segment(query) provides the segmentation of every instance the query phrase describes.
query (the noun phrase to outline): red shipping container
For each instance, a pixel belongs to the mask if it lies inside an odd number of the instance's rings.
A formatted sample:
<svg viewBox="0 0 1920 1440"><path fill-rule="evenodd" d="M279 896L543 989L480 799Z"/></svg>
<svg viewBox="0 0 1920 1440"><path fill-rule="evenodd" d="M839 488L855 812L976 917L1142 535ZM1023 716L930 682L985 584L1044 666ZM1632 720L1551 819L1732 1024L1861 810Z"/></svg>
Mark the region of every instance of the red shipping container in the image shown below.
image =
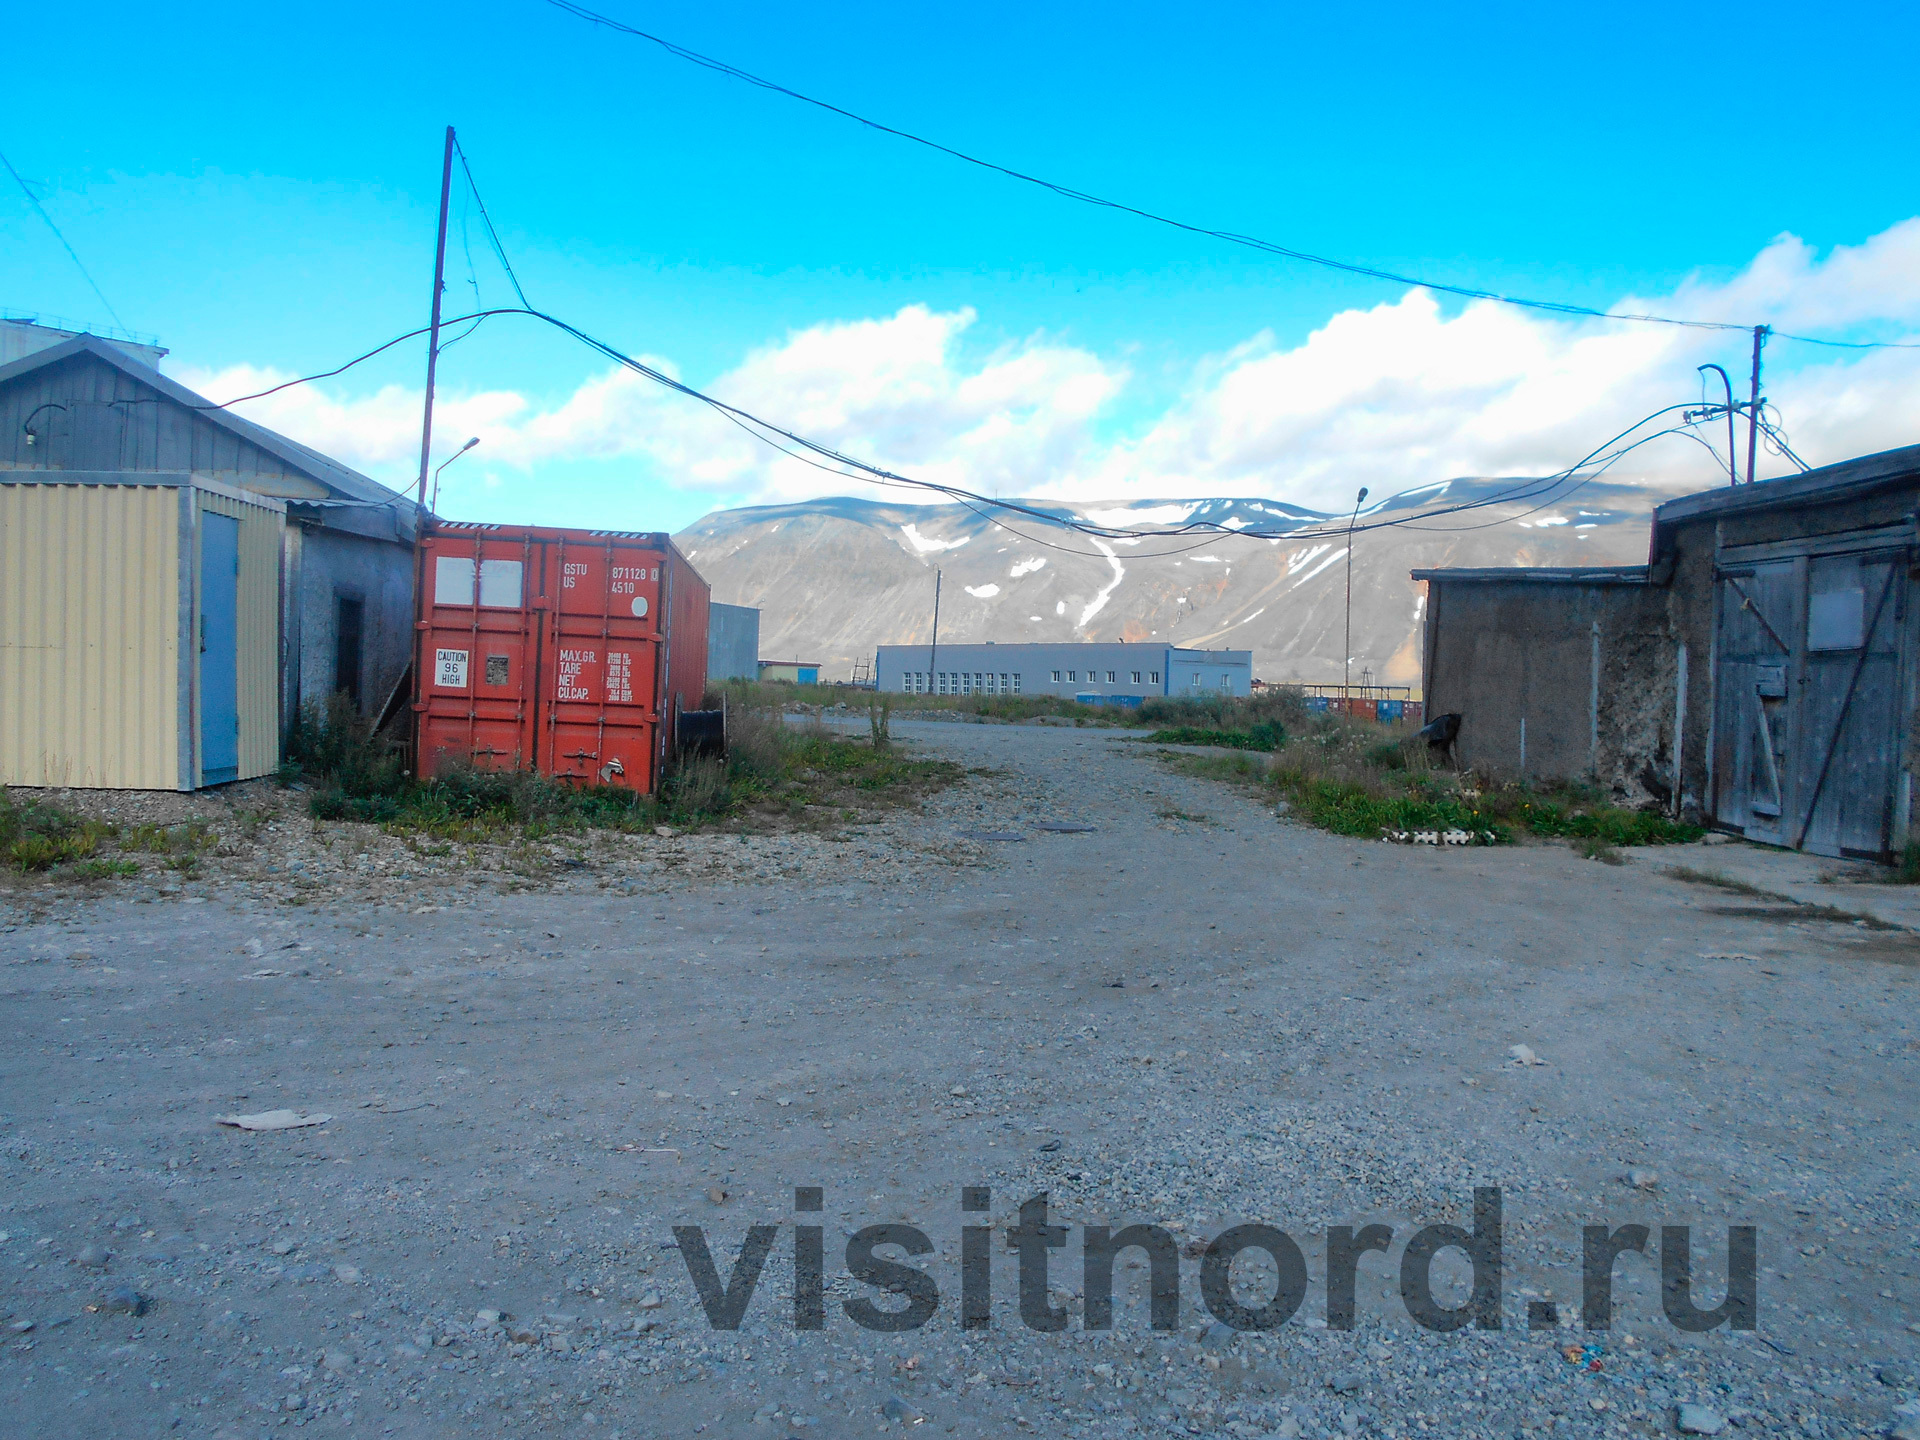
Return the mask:
<svg viewBox="0 0 1920 1440"><path fill-rule="evenodd" d="M527 768L576 783L613 785L651 794L656 789L680 710L698 708L706 685L710 588L665 535L440 522L420 537L416 561L415 751L418 774L428 778L453 762L489 768Z"/></svg>

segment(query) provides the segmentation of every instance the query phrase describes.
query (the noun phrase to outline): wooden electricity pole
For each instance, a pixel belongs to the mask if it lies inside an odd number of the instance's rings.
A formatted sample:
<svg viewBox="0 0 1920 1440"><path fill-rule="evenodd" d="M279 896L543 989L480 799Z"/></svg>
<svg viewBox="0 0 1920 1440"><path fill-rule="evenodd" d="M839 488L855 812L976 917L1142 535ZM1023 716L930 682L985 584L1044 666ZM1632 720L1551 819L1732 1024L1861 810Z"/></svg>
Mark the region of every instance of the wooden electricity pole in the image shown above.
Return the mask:
<svg viewBox="0 0 1920 1440"><path fill-rule="evenodd" d="M446 128L431 311L422 436L417 493L418 508L425 509L429 471L436 370L439 345L452 168L455 146L455 132L452 126Z"/></svg>

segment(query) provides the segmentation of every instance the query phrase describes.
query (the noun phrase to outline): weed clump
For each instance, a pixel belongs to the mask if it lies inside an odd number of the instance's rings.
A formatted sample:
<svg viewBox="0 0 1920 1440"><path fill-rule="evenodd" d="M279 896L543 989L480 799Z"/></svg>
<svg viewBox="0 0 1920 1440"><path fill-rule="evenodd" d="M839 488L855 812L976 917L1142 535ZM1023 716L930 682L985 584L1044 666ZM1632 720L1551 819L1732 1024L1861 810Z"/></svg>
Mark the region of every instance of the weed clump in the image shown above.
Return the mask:
<svg viewBox="0 0 1920 1440"><path fill-rule="evenodd" d="M727 756L686 755L671 764L653 796L617 787L573 784L523 768L482 768L468 764L443 765L433 777L417 779L350 708L340 703L309 711L298 730L289 779L306 777L314 788L308 805L316 819L380 824L391 833L424 833L444 842L498 839L512 832L527 842L590 829L645 831L666 823L685 830L744 819L757 806L799 814L822 802L810 781L820 779L881 795L937 773L950 780L938 763L908 760L892 749L886 708L876 708L867 744L828 733L824 728L801 730L787 726L777 711L729 706Z"/></svg>
<svg viewBox="0 0 1920 1440"><path fill-rule="evenodd" d="M1609 803L1595 787L1498 781L1437 768L1410 723L1389 729L1337 715L1316 715L1270 751L1270 757L1182 757L1174 762L1187 771L1257 786L1285 801L1297 817L1334 833L1372 840L1402 832L1465 830L1480 843L1509 843L1521 835L1566 840L1587 858L1620 864L1617 847L1691 842L1704 833L1701 827L1675 820L1658 810L1627 808Z"/></svg>
<svg viewBox="0 0 1920 1440"><path fill-rule="evenodd" d="M4 788L0 788L0 861L21 873L44 872L60 865L86 861L97 852L103 841L118 833L116 827L102 822L85 820L53 804L35 799L16 801Z"/></svg>

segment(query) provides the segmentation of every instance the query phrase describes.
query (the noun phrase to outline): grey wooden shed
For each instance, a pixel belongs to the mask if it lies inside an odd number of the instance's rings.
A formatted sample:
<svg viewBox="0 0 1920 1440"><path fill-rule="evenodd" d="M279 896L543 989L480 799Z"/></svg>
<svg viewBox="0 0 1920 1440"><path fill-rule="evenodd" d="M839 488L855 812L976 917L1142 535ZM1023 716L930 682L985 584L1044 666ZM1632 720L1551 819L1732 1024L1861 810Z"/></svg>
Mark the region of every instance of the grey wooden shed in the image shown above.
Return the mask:
<svg viewBox="0 0 1920 1440"><path fill-rule="evenodd" d="M1720 488L1668 501L1653 512L1648 566L1607 570L1414 571L1429 586L1425 685L1429 714L1459 712L1462 757L1494 774L1595 781L1623 800L1653 801L1751 840L1833 856L1888 860L1919 839L1913 817L1920 655L1914 587L1920 561L1920 445L1753 484Z"/></svg>

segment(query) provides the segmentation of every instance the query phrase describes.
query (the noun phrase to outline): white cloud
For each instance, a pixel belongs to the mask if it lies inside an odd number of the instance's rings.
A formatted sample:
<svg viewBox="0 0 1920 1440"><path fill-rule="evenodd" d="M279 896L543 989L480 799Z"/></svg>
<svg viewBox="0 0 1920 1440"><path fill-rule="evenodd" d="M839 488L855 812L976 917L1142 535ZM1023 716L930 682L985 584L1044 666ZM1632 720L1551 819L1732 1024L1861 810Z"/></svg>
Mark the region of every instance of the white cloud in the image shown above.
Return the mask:
<svg viewBox="0 0 1920 1440"><path fill-rule="evenodd" d="M1738 333L1573 319L1478 302L1447 314L1433 294L1415 289L1368 309L1344 311L1292 348L1263 333L1193 365L1189 386L1169 406L1114 434L1130 377L1123 362L1037 336L979 355L964 346L976 314L908 306L892 316L811 326L757 350L707 388L719 397L821 443L910 475L992 494L1116 500L1260 495L1325 509L1346 509L1357 483L1382 496L1444 476L1546 473L1564 467L1645 413L1701 394L1694 366L1710 359L1745 377L1745 337ZM645 460L667 480L727 503L765 502L833 493L915 498L819 470L766 448L711 411L617 368L591 378L548 408L510 390L444 394L436 411L436 435L481 437L491 485L526 485L555 462L588 458ZM1669 297L1623 297L1619 308L1773 324L1781 330L1821 333L1872 325L1889 334L1920 324L1920 217L1822 258L1790 235L1769 244L1744 271L1725 281L1690 280ZM1919 440L1920 351L1835 351L1776 339L1766 351L1767 388L1799 453L1816 464ZM393 483L407 483L417 458L419 394L394 385L364 396L314 384L240 407L243 413ZM1713 483L1713 462L1698 446L1677 437L1645 447L1613 474L1688 488ZM244 365L181 379L218 399L289 377ZM954 544L907 534L921 553ZM1141 520L1150 512L1098 511L1099 518Z"/></svg>

